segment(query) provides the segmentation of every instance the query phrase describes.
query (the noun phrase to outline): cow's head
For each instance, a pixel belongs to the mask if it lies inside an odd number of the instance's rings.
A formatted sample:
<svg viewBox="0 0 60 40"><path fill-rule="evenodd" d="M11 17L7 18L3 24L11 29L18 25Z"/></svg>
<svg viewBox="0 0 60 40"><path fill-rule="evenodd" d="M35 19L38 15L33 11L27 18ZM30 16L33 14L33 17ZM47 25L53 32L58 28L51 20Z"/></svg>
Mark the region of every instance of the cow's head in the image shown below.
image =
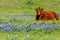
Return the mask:
<svg viewBox="0 0 60 40"><path fill-rule="evenodd" d="M40 14L43 9L39 7L35 9L37 13L37 15L41 15Z"/></svg>

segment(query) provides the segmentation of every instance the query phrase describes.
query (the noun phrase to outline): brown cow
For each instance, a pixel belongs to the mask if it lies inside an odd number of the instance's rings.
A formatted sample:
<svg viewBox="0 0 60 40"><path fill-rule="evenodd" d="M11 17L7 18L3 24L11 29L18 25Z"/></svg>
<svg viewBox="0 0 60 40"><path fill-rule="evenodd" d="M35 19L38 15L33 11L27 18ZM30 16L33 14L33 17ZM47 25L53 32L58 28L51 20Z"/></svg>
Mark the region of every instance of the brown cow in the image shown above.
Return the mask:
<svg viewBox="0 0 60 40"><path fill-rule="evenodd" d="M50 11L46 11L39 7L35 9L37 13L36 18L36 20L56 20L54 19L59 20L59 15L57 13Z"/></svg>

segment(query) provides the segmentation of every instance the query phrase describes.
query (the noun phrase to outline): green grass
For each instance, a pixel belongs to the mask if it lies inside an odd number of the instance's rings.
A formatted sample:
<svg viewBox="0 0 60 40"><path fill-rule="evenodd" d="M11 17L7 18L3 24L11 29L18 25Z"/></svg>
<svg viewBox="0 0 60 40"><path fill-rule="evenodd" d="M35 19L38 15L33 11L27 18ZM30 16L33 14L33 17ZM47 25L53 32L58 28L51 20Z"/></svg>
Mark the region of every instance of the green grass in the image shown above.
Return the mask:
<svg viewBox="0 0 60 40"><path fill-rule="evenodd" d="M60 13L60 0L21 0L23 1L19 0L0 0L0 14L14 14L18 13L16 14L27 13L34 13L35 15L35 9L36 7L40 7L46 10L58 12L56 13Z"/></svg>
<svg viewBox="0 0 60 40"><path fill-rule="evenodd" d="M41 32L37 31L36 33L34 32L21 32L23 33L19 32L15 32L13 33L9 32L11 33L5 32L0 32L0 40L60 40L60 32L58 31L54 31L49 34L45 34Z"/></svg>

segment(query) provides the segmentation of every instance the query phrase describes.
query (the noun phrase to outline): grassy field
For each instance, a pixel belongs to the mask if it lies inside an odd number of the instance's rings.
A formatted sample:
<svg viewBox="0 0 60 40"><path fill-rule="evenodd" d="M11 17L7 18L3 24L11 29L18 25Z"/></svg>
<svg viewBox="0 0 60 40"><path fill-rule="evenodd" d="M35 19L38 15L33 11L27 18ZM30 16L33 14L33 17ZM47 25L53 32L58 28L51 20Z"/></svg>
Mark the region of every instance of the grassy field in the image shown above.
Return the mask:
<svg viewBox="0 0 60 40"><path fill-rule="evenodd" d="M49 34L45 34L41 32L37 31L38 32L22 32L24 33L16 32L13 33L9 32L11 33L5 32L1 32L0 35L0 40L60 40L60 34L59 36L60 32L60 31L54 31ZM3 36L3 34L4 34L4 35Z"/></svg>
<svg viewBox="0 0 60 40"><path fill-rule="evenodd" d="M36 7L40 7L46 10L58 12L56 13L60 13L60 0L21 0L23 1L19 0L0 0L0 14L14 14L18 13L16 14L27 13L34 13L35 15L35 9Z"/></svg>
<svg viewBox="0 0 60 40"><path fill-rule="evenodd" d="M60 40L60 20L58 21L54 20L42 21L43 20L37 21L35 20L35 13L36 15L35 9L36 7L40 7L44 9L45 10L54 11L58 13L59 15L60 13L60 0L0 0L0 40ZM28 16L23 16L26 14L28 14ZM34 16L32 16L33 14ZM24 15L21 15L22 14Z"/></svg>

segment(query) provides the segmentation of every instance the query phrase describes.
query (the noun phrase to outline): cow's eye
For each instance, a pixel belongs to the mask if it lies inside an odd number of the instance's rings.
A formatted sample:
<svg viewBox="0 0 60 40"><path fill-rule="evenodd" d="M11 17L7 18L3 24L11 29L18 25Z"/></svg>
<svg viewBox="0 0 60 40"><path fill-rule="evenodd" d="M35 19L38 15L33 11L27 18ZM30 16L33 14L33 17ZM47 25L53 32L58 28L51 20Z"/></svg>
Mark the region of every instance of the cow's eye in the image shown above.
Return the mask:
<svg viewBox="0 0 60 40"><path fill-rule="evenodd" d="M43 10L42 8L41 10Z"/></svg>

